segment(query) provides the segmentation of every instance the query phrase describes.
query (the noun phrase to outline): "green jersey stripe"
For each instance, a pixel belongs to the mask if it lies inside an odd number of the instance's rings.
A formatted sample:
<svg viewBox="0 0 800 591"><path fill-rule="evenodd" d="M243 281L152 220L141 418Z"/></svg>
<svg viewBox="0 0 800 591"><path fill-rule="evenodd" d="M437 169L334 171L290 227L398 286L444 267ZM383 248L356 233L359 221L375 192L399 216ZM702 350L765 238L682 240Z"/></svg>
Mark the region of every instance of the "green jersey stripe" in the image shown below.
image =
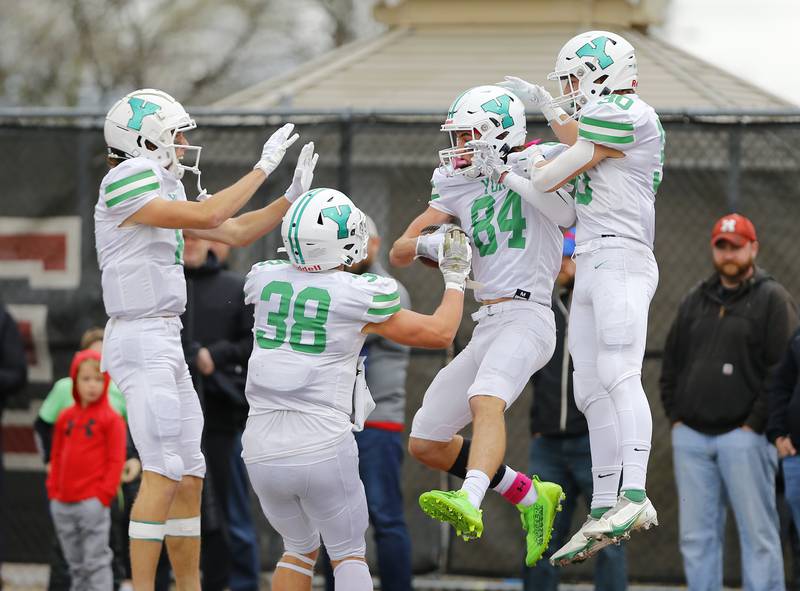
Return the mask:
<svg viewBox="0 0 800 591"><path fill-rule="evenodd" d="M106 201L106 206L110 208L126 200L151 191L157 190L160 186L158 182L147 184L122 194Z"/></svg>
<svg viewBox="0 0 800 591"><path fill-rule="evenodd" d="M370 308L374 310L383 309L389 309L400 305L400 299L396 299L388 302L373 304L374 308Z"/></svg>
<svg viewBox="0 0 800 591"><path fill-rule="evenodd" d="M579 136L595 141L612 143L617 144L627 144L635 141L634 135L620 136L616 136L594 133L586 131L583 129L579 129Z"/></svg>
<svg viewBox="0 0 800 591"><path fill-rule="evenodd" d="M440 198L440 195L435 193L432 193L430 199L431 201Z"/></svg>
<svg viewBox="0 0 800 591"><path fill-rule="evenodd" d="M391 315L397 312L401 309L401 305L399 303L395 305L388 308L371 308L367 310L368 314L379 316Z"/></svg>
<svg viewBox="0 0 800 591"><path fill-rule="evenodd" d="M399 299L399 293L398 291L388 294L380 294L373 297L373 303L387 302Z"/></svg>
<svg viewBox="0 0 800 591"><path fill-rule="evenodd" d="M581 117L579 121L580 126L584 124L602 128L619 130L624 131L634 131L634 125L631 123L619 123L586 117Z"/></svg>
<svg viewBox="0 0 800 591"><path fill-rule="evenodd" d="M151 170L148 170L122 179L108 185L105 189L105 193L108 194L120 188L135 182L151 177L156 177L155 172Z"/></svg>

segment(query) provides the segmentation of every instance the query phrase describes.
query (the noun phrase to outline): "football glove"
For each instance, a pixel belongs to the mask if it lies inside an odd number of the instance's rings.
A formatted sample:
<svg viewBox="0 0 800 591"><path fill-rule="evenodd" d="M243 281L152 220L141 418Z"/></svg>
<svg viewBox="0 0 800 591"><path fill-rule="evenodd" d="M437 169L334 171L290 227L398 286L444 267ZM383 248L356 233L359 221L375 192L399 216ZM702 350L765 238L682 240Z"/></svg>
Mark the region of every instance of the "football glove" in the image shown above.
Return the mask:
<svg viewBox="0 0 800 591"><path fill-rule="evenodd" d="M538 155L541 154L541 149L538 145L533 145L521 151L508 153L507 161L510 166L513 173L526 178L529 178L530 174L530 169L533 164L534 155Z"/></svg>
<svg viewBox="0 0 800 591"><path fill-rule="evenodd" d="M292 183L285 192L285 197L291 204L300 196L309 190L312 183L314 171L319 155L314 152L314 143L310 142L304 145L300 153L294 173Z"/></svg>
<svg viewBox="0 0 800 591"><path fill-rule="evenodd" d="M294 124L287 123L271 135L263 147L260 160L254 165L254 169L261 169L267 176L271 174L280 163L284 156L287 149L299 138L299 134L290 135L294 128Z"/></svg>
<svg viewBox="0 0 800 591"><path fill-rule="evenodd" d="M438 259L440 270L444 279L446 289L456 289L464 291L471 268L472 248L464 231L459 228L453 228L444 233L444 238L440 248Z"/></svg>
<svg viewBox="0 0 800 591"><path fill-rule="evenodd" d="M552 106L553 99L549 92L543 87L538 85L527 82L519 78L511 76L505 76L505 80L496 84L497 85L511 91L521 99L526 109L531 110L536 109L543 113L548 123L555 120L561 123L560 118L562 114L565 115L565 111L559 107Z"/></svg>
<svg viewBox="0 0 800 591"><path fill-rule="evenodd" d="M416 241L415 258L423 258L431 260L438 266L440 249L443 242L445 233L452 229L460 229L457 225L450 223L436 225L431 225L424 227Z"/></svg>
<svg viewBox="0 0 800 591"><path fill-rule="evenodd" d="M511 170L511 166L507 165L502 159L495 149L489 143L482 140L474 140L466 143L467 147L474 149L474 153L472 159L472 164L479 170L481 175L498 182L503 174Z"/></svg>

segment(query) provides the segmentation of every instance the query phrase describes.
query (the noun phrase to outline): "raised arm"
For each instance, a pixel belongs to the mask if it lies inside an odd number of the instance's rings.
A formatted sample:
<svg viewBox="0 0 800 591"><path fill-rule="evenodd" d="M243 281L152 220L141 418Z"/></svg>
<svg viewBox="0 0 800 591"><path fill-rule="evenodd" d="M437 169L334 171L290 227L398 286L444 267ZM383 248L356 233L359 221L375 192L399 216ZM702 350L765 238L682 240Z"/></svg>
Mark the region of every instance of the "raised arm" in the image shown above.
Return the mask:
<svg viewBox="0 0 800 591"><path fill-rule="evenodd" d="M314 143L310 142L305 145L300 153L291 185L286 191L284 196L274 201L265 207L227 220L217 227L212 229L192 230L187 233L203 239L218 241L234 246L245 246L268 233L281 224L282 219L293 202L309 189L313 180L313 174L319 155L314 153Z"/></svg>
<svg viewBox="0 0 800 591"><path fill-rule="evenodd" d="M405 267L411 264L417 255L417 240L424 228L431 225L436 225L453 221L452 216L429 206L426 210L415 219L411 223L402 235L396 240L391 249L389 255L390 263L394 266L401 267Z"/></svg>
<svg viewBox="0 0 800 591"><path fill-rule="evenodd" d="M584 140L580 140L554 159L550 161L545 160L542 154L533 155L533 165L530 171L531 183L536 190L543 192L552 192L562 187L578 175L592 168L605 158L621 158L625 155L618 150Z"/></svg>
<svg viewBox="0 0 800 591"><path fill-rule="evenodd" d="M519 78L511 76L506 76L504 81L497 84L515 93L523 102L527 111L537 110L541 111L552 130L561 143L568 145L574 145L578 136L578 123L572 118L560 107L553 106L553 98L547 90L539 85L529 83Z"/></svg>
<svg viewBox="0 0 800 591"><path fill-rule="evenodd" d="M142 207L127 219L122 225L131 225L135 223L164 228L204 229L217 228L245 205L281 161L287 149L300 137L296 134L290 137L293 128L293 124L286 124L272 135L264 145L261 158L256 164L253 170L232 185L201 202L177 201L169 201L162 199L154 199Z"/></svg>

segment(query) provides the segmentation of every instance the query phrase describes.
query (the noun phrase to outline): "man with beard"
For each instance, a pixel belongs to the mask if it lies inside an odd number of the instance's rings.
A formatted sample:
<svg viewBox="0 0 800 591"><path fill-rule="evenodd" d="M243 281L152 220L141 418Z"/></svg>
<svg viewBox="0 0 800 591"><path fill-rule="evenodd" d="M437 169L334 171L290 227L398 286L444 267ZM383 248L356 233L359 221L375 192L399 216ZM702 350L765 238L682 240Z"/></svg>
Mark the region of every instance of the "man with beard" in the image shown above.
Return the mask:
<svg viewBox="0 0 800 591"><path fill-rule="evenodd" d="M777 452L764 436L767 418L767 387L772 369L779 363L798 319L796 305L784 287L754 264L759 247L753 223L740 214L728 214L715 223L711 240L715 273L696 287L684 298L666 341L660 384L663 405L672 425L672 442L679 503L680 546L689 589L713 589L722 587L722 549L727 503L731 506L737 524L742 558L742 582L744 589L784 590L783 567L775 495Z"/></svg>

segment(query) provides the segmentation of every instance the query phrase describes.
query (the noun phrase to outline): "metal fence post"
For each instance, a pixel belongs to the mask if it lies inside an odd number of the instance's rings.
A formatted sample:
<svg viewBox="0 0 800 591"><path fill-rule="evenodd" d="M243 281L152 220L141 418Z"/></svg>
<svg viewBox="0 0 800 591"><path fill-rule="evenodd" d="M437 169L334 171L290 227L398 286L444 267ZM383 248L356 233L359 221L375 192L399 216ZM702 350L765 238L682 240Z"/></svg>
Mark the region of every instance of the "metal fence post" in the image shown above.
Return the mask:
<svg viewBox="0 0 800 591"><path fill-rule="evenodd" d="M738 210L740 204L741 174L742 122L737 122L730 128L728 148L729 150L729 165L727 195L727 206L729 211L734 212Z"/></svg>
<svg viewBox="0 0 800 591"><path fill-rule="evenodd" d="M352 114L348 111L342 115L340 122L340 134L339 167L338 173L339 181L339 190L347 195L350 195L351 185L352 163L352 153L353 125Z"/></svg>

